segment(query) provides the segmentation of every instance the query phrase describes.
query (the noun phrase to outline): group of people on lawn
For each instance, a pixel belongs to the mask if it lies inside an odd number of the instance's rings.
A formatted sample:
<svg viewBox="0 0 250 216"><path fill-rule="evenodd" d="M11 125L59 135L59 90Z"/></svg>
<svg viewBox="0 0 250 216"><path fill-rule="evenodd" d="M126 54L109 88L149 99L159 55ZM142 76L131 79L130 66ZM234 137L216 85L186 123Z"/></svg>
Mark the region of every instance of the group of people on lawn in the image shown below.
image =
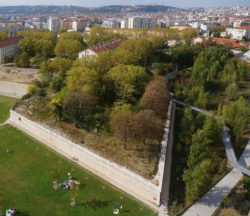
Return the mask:
<svg viewBox="0 0 250 216"><path fill-rule="evenodd" d="M76 187L74 186L79 186L80 184L81 183L75 180L74 181L74 176L73 178L69 172L68 174L68 180L64 180L63 183L57 183L57 181L55 181L53 182L54 186L55 189L59 188L68 189Z"/></svg>

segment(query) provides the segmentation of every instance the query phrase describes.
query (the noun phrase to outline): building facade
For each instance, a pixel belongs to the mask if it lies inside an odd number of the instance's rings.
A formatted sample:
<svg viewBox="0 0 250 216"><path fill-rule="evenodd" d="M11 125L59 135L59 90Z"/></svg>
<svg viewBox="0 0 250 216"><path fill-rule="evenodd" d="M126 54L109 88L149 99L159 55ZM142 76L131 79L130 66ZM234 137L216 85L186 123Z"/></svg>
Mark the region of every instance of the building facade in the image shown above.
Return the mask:
<svg viewBox="0 0 250 216"><path fill-rule="evenodd" d="M19 52L18 42L24 38L21 36L17 36L19 37L11 37L0 41L0 64L5 56L6 57L12 58L16 56Z"/></svg>
<svg viewBox="0 0 250 216"><path fill-rule="evenodd" d="M62 27L62 20L59 18L49 18L48 23L48 29L51 31L57 31L61 29Z"/></svg>
<svg viewBox="0 0 250 216"><path fill-rule="evenodd" d="M238 40L242 40L244 39L249 40L250 38L250 26L240 26L242 27L232 28L227 28L226 30L226 34L231 37L230 38Z"/></svg>
<svg viewBox="0 0 250 216"><path fill-rule="evenodd" d="M157 26L157 18L153 18L137 17L129 17L128 22L128 27L129 29L142 28L147 28L151 29L156 26Z"/></svg>
<svg viewBox="0 0 250 216"><path fill-rule="evenodd" d="M82 20L77 20L73 21L72 26L73 31L76 31L83 32L85 29L89 24L89 19L80 19Z"/></svg>
<svg viewBox="0 0 250 216"><path fill-rule="evenodd" d="M87 58L91 56L98 56L98 54L104 51L111 50L113 50L119 46L122 41L122 39L118 39L116 40L106 41L106 42L99 44L95 46L89 47L89 48L78 53L78 55L79 59L83 57L85 57Z"/></svg>

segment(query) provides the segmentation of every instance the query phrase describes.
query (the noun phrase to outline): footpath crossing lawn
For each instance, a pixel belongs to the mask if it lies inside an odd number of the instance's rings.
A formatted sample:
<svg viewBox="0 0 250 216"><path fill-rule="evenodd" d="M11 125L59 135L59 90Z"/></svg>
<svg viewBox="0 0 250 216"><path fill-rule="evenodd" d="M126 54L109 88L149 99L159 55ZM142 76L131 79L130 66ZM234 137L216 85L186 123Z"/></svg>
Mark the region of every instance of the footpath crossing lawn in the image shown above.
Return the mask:
<svg viewBox="0 0 250 216"><path fill-rule="evenodd" d="M9 117L9 112L10 110L17 100L17 99L9 97L1 96L0 97L0 124L6 121Z"/></svg>
<svg viewBox="0 0 250 216"><path fill-rule="evenodd" d="M119 215L124 216L155 216L156 214L149 208L108 184L99 179L63 157L48 149L43 145L21 132L17 129L9 125L0 127L0 191L3 202L0 201L0 209L4 211L8 208L15 208L17 212L16 216L100 216L109 216L113 215L112 209L118 204L123 206L124 211ZM55 174L55 170L58 175L57 182L63 182L67 177L68 172L81 183L81 191L76 200L77 204L73 207L70 206L71 198L69 190L61 188L57 190L53 190L53 179L51 176Z"/></svg>

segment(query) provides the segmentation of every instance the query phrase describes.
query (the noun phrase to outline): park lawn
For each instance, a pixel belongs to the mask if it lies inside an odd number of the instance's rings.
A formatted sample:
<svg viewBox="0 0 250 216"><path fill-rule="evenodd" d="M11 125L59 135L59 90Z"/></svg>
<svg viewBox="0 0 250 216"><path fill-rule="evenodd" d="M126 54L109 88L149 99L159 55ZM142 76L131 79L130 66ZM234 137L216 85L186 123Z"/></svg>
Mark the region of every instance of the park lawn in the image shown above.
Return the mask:
<svg viewBox="0 0 250 216"><path fill-rule="evenodd" d="M70 161L50 150L45 146L26 135L17 129L9 125L6 125L0 128L0 191L4 200L0 205L5 210L12 207L18 210L17 216L43 216L47 215L56 216L75 216L79 215L96 216L108 216L112 215L112 210L116 204L123 206L124 212L120 215L129 216L152 216L157 214L141 203L89 173ZM70 192L65 189L58 189L56 192L53 188L53 179L50 174L55 167L61 175L57 180L60 182L67 178L68 171L81 183L81 191L76 200L77 203L75 207L70 206L71 199Z"/></svg>
<svg viewBox="0 0 250 216"><path fill-rule="evenodd" d="M0 124L6 121L9 117L9 112L10 110L16 102L18 100L15 98L8 97L2 96L0 96Z"/></svg>

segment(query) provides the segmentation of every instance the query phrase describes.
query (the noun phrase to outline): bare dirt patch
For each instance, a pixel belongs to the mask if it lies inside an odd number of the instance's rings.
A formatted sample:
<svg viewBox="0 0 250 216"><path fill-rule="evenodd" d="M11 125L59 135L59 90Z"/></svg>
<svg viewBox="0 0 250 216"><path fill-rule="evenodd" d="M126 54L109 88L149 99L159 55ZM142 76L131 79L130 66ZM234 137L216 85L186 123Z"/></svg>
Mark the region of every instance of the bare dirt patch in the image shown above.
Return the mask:
<svg viewBox="0 0 250 216"><path fill-rule="evenodd" d="M39 79L38 69L28 68L7 67L4 67L0 66L0 80L5 81L15 82L20 83L29 83L33 80L35 79Z"/></svg>

